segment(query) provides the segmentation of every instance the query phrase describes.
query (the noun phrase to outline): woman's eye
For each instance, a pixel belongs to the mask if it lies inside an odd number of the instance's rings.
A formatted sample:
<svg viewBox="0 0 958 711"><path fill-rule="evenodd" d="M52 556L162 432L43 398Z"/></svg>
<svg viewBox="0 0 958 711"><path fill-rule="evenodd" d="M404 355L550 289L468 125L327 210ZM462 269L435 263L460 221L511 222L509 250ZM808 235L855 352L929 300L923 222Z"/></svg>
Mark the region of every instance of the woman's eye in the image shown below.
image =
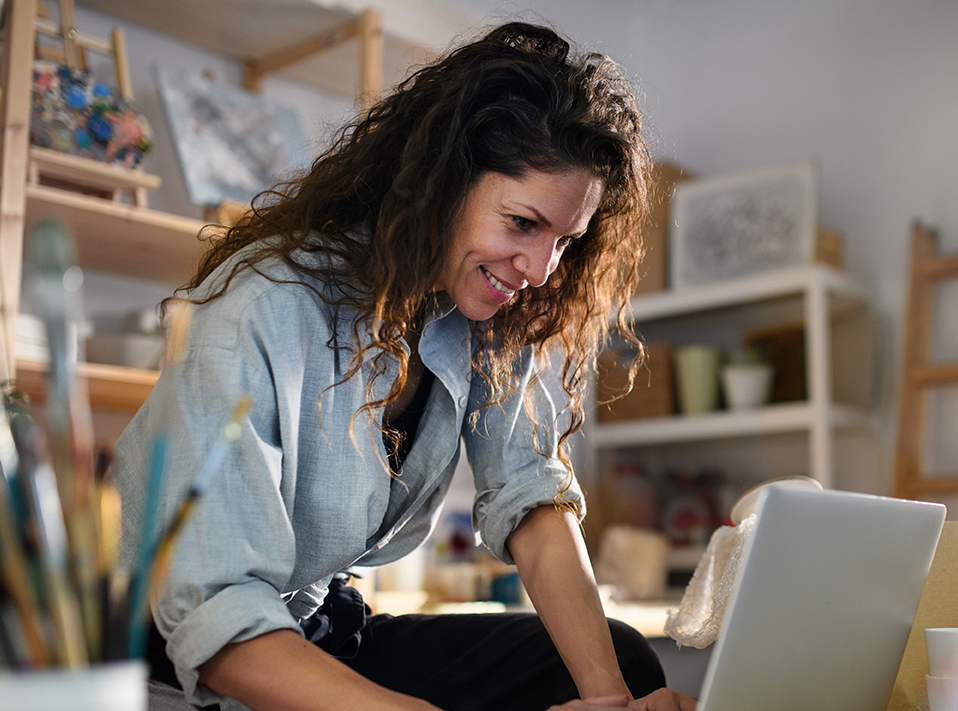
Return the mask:
<svg viewBox="0 0 958 711"><path fill-rule="evenodd" d="M524 232L530 231L535 227L536 223L535 221L524 217L518 216L513 216L512 218L515 225L518 229Z"/></svg>

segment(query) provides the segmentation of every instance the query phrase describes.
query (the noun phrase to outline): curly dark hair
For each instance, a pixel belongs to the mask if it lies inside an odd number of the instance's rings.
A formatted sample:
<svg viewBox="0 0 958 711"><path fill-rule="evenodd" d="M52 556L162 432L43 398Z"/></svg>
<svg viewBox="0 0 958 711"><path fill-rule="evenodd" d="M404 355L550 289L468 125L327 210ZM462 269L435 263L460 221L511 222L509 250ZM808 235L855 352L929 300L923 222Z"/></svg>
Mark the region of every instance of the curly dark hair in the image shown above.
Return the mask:
<svg viewBox="0 0 958 711"><path fill-rule="evenodd" d="M356 308L362 316L354 326L373 335L367 348L400 361L400 374L386 399L367 403L366 408L380 408L398 398L406 379L407 357L400 341L433 292L450 247L452 228L469 190L488 171L520 179L530 170L557 173L584 168L604 180L604 194L585 235L569 244L557 269L543 287L523 289L492 320L473 326L482 344L474 365L491 386L493 405L515 389L511 366L520 349L531 345L547 361L550 352L563 353L562 385L568 396L569 423L560 437L560 457L571 472L565 442L582 425L584 376L595 364L596 351L608 337L613 314L620 332L642 350L622 311L635 287L641 258L640 227L647 214L649 157L640 114L631 86L613 61L596 53L573 54L570 44L549 28L510 22L417 71L341 133L304 176L259 195L247 216L229 230L209 228L211 245L193 279L184 289L191 292L231 255L253 244L209 298L221 296L235 272L270 258L281 258L298 271L339 287L337 302ZM326 255L325 263L339 265L334 273L319 273L295 259L297 251ZM364 354L355 351L349 378L358 368Z"/></svg>

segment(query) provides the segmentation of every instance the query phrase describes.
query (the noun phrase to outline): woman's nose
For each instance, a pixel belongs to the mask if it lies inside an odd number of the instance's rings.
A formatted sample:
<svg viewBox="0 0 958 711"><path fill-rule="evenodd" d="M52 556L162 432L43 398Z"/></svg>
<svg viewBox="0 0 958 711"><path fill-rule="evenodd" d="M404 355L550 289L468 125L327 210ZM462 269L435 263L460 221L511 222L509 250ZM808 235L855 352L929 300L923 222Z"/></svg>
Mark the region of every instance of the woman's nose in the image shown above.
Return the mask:
<svg viewBox="0 0 958 711"><path fill-rule="evenodd" d="M514 267L522 274L530 286L537 287L542 286L558 265L559 254L557 248L557 241L550 240L542 244L525 250L516 255L513 260Z"/></svg>

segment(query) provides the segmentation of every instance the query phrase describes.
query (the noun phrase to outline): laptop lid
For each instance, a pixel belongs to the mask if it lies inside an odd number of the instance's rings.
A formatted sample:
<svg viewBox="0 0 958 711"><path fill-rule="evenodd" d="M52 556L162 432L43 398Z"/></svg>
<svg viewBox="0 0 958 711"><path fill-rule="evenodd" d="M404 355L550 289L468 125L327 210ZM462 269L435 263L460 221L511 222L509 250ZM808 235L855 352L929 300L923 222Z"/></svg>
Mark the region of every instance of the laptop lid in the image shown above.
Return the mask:
<svg viewBox="0 0 958 711"><path fill-rule="evenodd" d="M885 711L944 521L945 506L848 492L798 490L772 486L764 493L758 509L758 522L744 555L703 684L698 711Z"/></svg>

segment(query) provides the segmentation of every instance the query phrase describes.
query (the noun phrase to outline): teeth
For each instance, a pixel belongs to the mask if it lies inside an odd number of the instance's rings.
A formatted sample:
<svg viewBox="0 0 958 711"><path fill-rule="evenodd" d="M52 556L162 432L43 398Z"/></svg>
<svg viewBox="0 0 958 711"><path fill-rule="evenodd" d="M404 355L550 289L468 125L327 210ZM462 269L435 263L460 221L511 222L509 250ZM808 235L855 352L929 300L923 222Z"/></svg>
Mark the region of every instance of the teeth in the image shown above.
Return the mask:
<svg viewBox="0 0 958 711"><path fill-rule="evenodd" d="M499 291L505 294L511 294L515 292L511 289L509 289L500 282L487 270L483 268L484 273L495 288Z"/></svg>

